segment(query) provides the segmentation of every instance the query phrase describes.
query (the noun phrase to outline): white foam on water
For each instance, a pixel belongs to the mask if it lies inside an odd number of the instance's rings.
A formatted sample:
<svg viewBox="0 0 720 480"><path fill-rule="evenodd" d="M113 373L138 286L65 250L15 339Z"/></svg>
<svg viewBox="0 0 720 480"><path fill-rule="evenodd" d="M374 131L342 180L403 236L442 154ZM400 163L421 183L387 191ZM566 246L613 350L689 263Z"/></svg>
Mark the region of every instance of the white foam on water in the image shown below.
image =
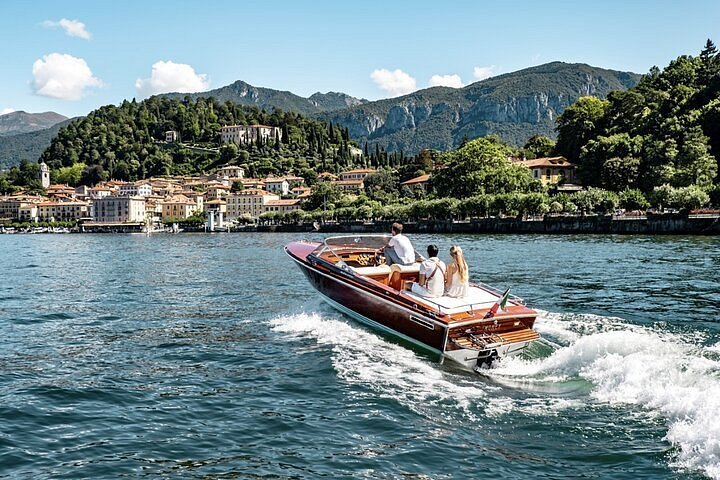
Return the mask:
<svg viewBox="0 0 720 480"><path fill-rule="evenodd" d="M704 336L696 331L686 334L671 333L662 329L627 324L620 320L594 316L546 314L536 325L538 332L571 342L542 359L526 360L520 358L506 359L489 372L491 376L541 382L583 379L591 384L590 395L598 401L611 404L627 404L640 406L650 414L664 419L668 427L665 439L678 449L670 465L678 469L700 472L712 478L720 479L720 371L720 362L715 355L706 355L708 348L699 344ZM563 317L568 319L563 327Z"/></svg>
<svg viewBox="0 0 720 480"><path fill-rule="evenodd" d="M357 326L353 326L332 316L324 317L316 313L302 313L280 317L270 321L275 331L304 337L313 337L320 345L329 345L332 349L332 363L340 378L347 382L364 386L373 391L374 395L395 400L416 412L429 417L450 408L456 415L458 410L467 417L475 418L472 407L483 407L487 398L486 390L500 388L484 385L471 376L467 378L447 372L418 355L412 350L390 342Z"/></svg>

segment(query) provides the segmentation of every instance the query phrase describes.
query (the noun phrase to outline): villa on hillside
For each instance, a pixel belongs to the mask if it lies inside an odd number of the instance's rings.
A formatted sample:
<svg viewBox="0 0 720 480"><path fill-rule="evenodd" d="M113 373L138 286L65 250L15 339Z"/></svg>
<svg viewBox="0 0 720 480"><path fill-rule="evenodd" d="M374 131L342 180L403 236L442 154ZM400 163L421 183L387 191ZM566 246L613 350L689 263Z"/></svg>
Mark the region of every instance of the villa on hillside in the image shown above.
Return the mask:
<svg viewBox="0 0 720 480"><path fill-rule="evenodd" d="M364 180L368 175L373 174L378 171L374 169L354 169L352 170L346 171L339 173L339 178L341 181L354 180Z"/></svg>
<svg viewBox="0 0 720 480"><path fill-rule="evenodd" d="M529 160L513 160L513 163L525 166L531 170L533 178L537 179L544 185L555 185L559 183L573 183L575 180L574 169L575 171L575 165L567 161L565 157L559 156L557 157L546 157Z"/></svg>
<svg viewBox="0 0 720 480"><path fill-rule="evenodd" d="M429 182L430 174L424 174L401 183L400 184L401 188L406 187L412 191L419 190L423 190L427 188Z"/></svg>
<svg viewBox="0 0 720 480"><path fill-rule="evenodd" d="M223 126L221 129L221 142L225 144L231 142L239 145L243 145L255 142L259 139L266 141L269 139L282 139L282 131L279 127L275 127L264 125L254 124L256 125L235 125Z"/></svg>

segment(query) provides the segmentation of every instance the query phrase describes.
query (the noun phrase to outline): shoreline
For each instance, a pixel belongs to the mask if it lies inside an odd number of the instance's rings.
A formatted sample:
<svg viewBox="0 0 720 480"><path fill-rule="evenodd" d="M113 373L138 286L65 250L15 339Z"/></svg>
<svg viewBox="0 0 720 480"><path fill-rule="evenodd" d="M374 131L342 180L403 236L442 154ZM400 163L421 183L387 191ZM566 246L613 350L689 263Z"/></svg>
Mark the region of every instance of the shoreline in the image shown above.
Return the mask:
<svg viewBox="0 0 720 480"><path fill-rule="evenodd" d="M697 214L668 213L637 216L586 215L582 216L547 216L535 219L499 218L485 218L461 221L437 220L404 221L405 231L409 233L532 234L562 235L567 234L607 234L630 235L640 234L659 235L699 235L710 236L720 234L720 214ZM393 221L383 221L367 222L355 221L353 222L339 222L260 225L251 225L220 229L213 232L207 232L204 227L184 227L182 233L252 233L256 232L299 233L386 233ZM94 231L82 228L57 232L20 231L10 232L0 230L0 233L18 233L33 234L58 233L145 233L139 228L129 229L125 226L115 226L115 228L104 227ZM151 232L155 234L172 232Z"/></svg>

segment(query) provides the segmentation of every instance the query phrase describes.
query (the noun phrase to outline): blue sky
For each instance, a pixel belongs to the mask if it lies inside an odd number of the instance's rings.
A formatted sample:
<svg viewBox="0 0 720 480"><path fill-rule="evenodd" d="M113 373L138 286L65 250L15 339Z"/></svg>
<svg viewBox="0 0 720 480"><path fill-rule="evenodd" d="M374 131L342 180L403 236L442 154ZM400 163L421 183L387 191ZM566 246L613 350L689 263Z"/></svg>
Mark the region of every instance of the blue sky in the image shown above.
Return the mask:
<svg viewBox="0 0 720 480"><path fill-rule="evenodd" d="M0 114L16 109L32 112L54 111L69 116L83 115L100 106L165 91L200 91L220 87L241 79L252 85L290 91L306 97L315 92L339 91L371 100L390 97L438 84L458 87L491 76L553 61L579 62L605 68L644 73L654 64L662 68L681 54L698 54L708 37L720 45L720 1L711 1L523 1L368 1L350 2L317 0L280 1L96 1L3 0L0 4Z"/></svg>

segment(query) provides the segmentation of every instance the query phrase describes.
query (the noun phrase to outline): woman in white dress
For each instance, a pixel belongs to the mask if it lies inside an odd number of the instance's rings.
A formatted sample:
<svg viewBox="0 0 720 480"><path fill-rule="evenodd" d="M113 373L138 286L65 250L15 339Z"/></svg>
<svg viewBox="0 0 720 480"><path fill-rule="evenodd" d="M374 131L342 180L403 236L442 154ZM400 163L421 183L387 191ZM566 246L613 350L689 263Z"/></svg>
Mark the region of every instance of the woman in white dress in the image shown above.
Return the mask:
<svg viewBox="0 0 720 480"><path fill-rule="evenodd" d="M452 297L461 298L466 296L468 291L469 274L468 267L463 255L461 247L455 245L451 247L450 252L453 261L448 264L446 271L445 278L446 291L445 295Z"/></svg>

